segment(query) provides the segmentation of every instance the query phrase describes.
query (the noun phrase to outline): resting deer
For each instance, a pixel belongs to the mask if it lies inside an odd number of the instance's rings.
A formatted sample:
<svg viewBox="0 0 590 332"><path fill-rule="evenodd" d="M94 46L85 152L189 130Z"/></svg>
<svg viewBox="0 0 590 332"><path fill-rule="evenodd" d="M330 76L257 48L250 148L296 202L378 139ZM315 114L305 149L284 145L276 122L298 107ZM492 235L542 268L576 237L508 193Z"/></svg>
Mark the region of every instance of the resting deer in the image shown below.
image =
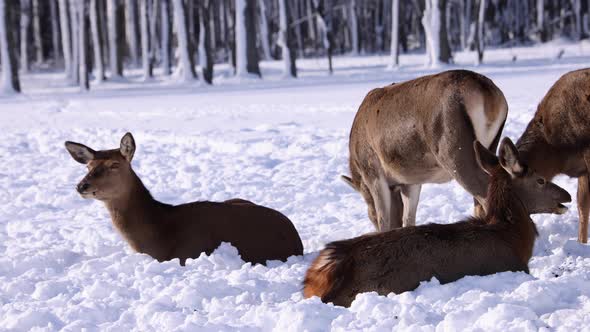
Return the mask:
<svg viewBox="0 0 590 332"><path fill-rule="evenodd" d="M384 231L414 224L422 184L447 182L454 179L475 198L476 215L483 215L488 177L477 165L472 147L473 141L478 140L487 148L496 150L507 114L508 108L503 94L489 78L470 71L453 70L375 89L369 92L361 104L354 120L350 134L349 149L349 164L351 177L342 176L344 180L360 193L367 203L369 217L378 231Z"/></svg>
<svg viewBox="0 0 590 332"><path fill-rule="evenodd" d="M589 184L590 162L590 69L583 69L566 73L554 84L538 106L536 113L523 134L516 144L525 164L546 178L551 179L558 174L565 174L569 176L578 178L577 200L579 217L579 225L578 242L587 243L588 237L588 222L590 206L590 191Z"/></svg>
<svg viewBox="0 0 590 332"><path fill-rule="evenodd" d="M332 302L337 305L349 306L358 293L374 291L384 296L390 292L399 293L415 289L422 282L435 277L442 283L448 283L469 275L487 275L505 271L523 271L528 273L528 265L537 233L535 225L529 216L531 210L563 214L567 209L562 203L571 201L571 197L565 190L546 180L521 164L518 152L510 140L506 138L502 142L498 158L476 141L473 145L477 162L490 177L486 200L488 204L486 215L482 218L475 217L453 224L432 224L406 227L379 233L374 233L343 241L330 243L323 249L307 271L304 283L304 297L319 296L323 302Z"/></svg>
<svg viewBox="0 0 590 332"><path fill-rule="evenodd" d="M178 258L183 266L187 258L197 258L202 252L209 254L223 242L229 242L237 248L242 258L248 262L264 264L268 260L286 260L290 255L303 255L303 246L297 231L289 219L279 212L242 199L235 199L224 202L196 202L174 206L162 203L154 199L130 166L135 150L135 142L131 134L127 133L121 140L119 149L96 151L80 143L66 142L65 146L76 162L88 165L88 173L77 186L77 191L85 198L93 198L104 202L109 211L114 225L135 251L147 254L159 261L165 261Z"/></svg>

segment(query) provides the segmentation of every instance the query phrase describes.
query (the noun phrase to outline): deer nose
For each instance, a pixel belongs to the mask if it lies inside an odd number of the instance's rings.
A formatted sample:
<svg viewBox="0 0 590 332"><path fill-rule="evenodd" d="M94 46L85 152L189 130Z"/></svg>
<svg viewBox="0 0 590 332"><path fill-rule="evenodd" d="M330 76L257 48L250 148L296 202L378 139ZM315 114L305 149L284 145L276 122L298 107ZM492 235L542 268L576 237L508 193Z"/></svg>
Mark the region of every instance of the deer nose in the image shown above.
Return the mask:
<svg viewBox="0 0 590 332"><path fill-rule="evenodd" d="M77 191L80 193L84 193L90 186L87 182L82 182L77 185Z"/></svg>

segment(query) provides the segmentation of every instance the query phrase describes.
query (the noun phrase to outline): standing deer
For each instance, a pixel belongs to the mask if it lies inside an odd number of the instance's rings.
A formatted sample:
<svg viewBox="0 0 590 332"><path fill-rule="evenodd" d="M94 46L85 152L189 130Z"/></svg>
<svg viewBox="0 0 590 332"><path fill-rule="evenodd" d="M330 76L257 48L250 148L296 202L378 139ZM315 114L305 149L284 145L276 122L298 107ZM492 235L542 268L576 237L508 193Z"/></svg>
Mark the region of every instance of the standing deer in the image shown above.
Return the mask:
<svg viewBox="0 0 590 332"><path fill-rule="evenodd" d="M132 168L131 163L135 150L135 142L131 134L127 132L121 140L119 149L96 151L82 144L71 142L65 142L66 148L75 161L88 165L88 173L77 186L77 191L85 198L93 198L104 202L109 211L114 225L135 251L147 254L159 261L165 261L178 258L183 266L187 258L197 258L202 252L209 254L223 242L229 242L237 248L242 258L248 262L264 264L268 260L286 260L290 255L303 255L303 246L295 227L288 218L279 212L242 199L234 199L224 202L196 202L174 206L159 202L152 197Z"/></svg>
<svg viewBox="0 0 590 332"><path fill-rule="evenodd" d="M369 217L378 231L385 231L404 226L415 225L415 217L422 183L441 183L456 179L475 199L476 215L482 216L488 177L477 165L472 147L476 138L487 148L496 149L499 141L508 110L507 104L503 94L489 78L470 71L453 70L371 90L361 104L354 120L350 134L349 149L350 156L349 163L351 177L342 176L344 180L362 195L368 206Z"/></svg>
<svg viewBox="0 0 590 332"><path fill-rule="evenodd" d="M590 163L590 69L582 69L565 74L554 84L538 106L536 113L523 134L516 143L525 164L546 178L551 179L558 174L565 174L569 176L578 178L577 200L579 217L579 225L578 242L587 243L588 237L588 222L590 206L590 187L589 183Z"/></svg>
<svg viewBox="0 0 590 332"><path fill-rule="evenodd" d="M400 228L385 232L369 234L348 240L330 243L323 249L307 271L304 283L304 297L319 296L323 302L332 302L337 305L349 306L358 293L375 291L383 296L391 292L399 293L415 289L422 282L435 277L442 283L448 283L469 275L487 275L505 271L523 271L528 273L528 262L531 258L537 230L529 215L533 210L560 214L568 210L562 203L571 201L571 197L565 190L550 182L523 166L516 148L508 138L501 142L499 158L476 141L473 145L477 162L490 177L486 200L488 205L485 217L481 218L476 217L453 224L431 224Z"/></svg>

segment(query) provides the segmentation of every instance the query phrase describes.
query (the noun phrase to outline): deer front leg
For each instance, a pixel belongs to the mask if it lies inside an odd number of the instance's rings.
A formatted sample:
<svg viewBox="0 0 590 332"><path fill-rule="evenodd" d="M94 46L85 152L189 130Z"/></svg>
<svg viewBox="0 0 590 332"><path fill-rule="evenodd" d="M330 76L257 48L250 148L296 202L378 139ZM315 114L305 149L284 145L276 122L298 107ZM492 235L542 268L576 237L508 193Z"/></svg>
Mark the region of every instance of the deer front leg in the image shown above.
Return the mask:
<svg viewBox="0 0 590 332"><path fill-rule="evenodd" d="M405 225L403 222L404 205L402 196L401 191L399 186L390 187L390 199L389 216L389 220L388 224L384 224L382 231L388 231L393 229L400 228Z"/></svg>
<svg viewBox="0 0 590 332"><path fill-rule="evenodd" d="M578 205L579 221L579 225L578 242L583 243L587 243L588 237L588 222L590 206L590 197L589 178L588 173L578 178L578 184L577 197Z"/></svg>
<svg viewBox="0 0 590 332"><path fill-rule="evenodd" d="M421 189L421 184L417 184L413 185L401 185L401 198L403 202L403 218L402 216L403 223L403 227L412 226L416 226L416 213L420 195Z"/></svg>
<svg viewBox="0 0 590 332"><path fill-rule="evenodd" d="M578 178L578 185L577 198L578 202L579 224L578 241L581 243L587 243L588 239L588 226L590 206L590 150L585 150L583 156L586 167L586 173L582 176Z"/></svg>

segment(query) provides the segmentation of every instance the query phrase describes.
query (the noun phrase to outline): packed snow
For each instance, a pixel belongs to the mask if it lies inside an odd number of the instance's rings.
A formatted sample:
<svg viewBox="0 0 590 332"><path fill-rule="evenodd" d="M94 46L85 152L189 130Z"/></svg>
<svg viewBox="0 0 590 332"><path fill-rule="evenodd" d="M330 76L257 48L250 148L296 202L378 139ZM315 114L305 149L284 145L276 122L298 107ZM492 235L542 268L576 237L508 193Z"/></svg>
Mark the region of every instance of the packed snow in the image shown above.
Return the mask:
<svg viewBox="0 0 590 332"><path fill-rule="evenodd" d="M567 215L534 215L539 232L528 274L507 272L483 277L470 276L442 286L435 279L412 291L397 295L359 294L349 309L322 303L318 298L303 299L301 283L307 267L326 243L373 231L363 199L339 179L339 174L348 174L348 134L355 112L365 94L372 88L436 72L423 66L424 54L402 55L398 70L386 70L391 61L389 55L336 57L334 76L328 76L326 59L298 60L299 79L281 81L282 62L262 62L263 80L233 80L226 65L216 66L215 86L177 85L156 74L155 79L142 83L140 70L125 73L126 79L92 86L90 93L79 93L76 87L58 86L62 73L33 73L22 76L24 94L0 99L0 330L13 331L95 331L230 331L422 330L427 331L509 331L587 330L590 325L590 246L577 244L576 180L561 176L555 180L574 196ZM116 148L124 132L132 131L138 146L132 166L157 199L170 203L240 197L280 210L292 220L303 240L305 255L265 266L243 263L234 247L224 243L212 256L202 255L181 267L177 260L159 263L147 255L133 253L114 228L101 202L82 199L73 188L85 174L85 167L72 160L62 144L67 140L78 141L96 149ZM504 135L517 140L549 87L565 72L590 65L590 43L569 44L557 42L541 46L487 51L482 66L473 67L475 53L457 54L457 64L447 68L469 68L489 76L504 91L510 107ZM424 185L416 223L453 223L472 214L472 199L458 184ZM563 58L555 57L563 49Z"/></svg>

